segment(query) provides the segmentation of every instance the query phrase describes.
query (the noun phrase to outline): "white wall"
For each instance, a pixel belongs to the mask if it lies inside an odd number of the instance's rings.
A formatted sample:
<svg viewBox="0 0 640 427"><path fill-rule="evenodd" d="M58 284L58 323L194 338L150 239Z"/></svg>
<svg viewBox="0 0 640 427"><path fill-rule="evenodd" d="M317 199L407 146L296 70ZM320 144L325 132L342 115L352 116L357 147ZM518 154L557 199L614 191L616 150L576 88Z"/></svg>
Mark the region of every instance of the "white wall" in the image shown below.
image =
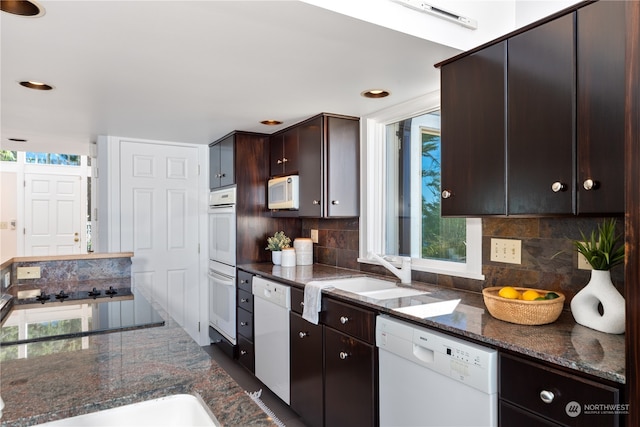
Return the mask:
<svg viewBox="0 0 640 427"><path fill-rule="evenodd" d="M17 173L14 171L7 171L3 170L0 175L0 221L3 225L0 228L0 263L17 256L17 229L11 230L10 222L17 219ZM3 164L3 169L6 169L16 165ZM3 228L6 224L7 228Z"/></svg>

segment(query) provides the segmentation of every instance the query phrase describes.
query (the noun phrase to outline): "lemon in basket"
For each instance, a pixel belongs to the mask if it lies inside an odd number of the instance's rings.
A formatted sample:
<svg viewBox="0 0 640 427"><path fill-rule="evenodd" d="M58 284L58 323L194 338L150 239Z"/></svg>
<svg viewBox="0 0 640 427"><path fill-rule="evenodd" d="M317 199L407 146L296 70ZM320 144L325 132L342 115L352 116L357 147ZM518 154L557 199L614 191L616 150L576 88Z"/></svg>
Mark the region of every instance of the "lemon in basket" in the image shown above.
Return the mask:
<svg viewBox="0 0 640 427"><path fill-rule="evenodd" d="M519 291L514 288L510 286L506 286L501 288L498 293L499 296L504 298L511 299L520 299L521 295Z"/></svg>
<svg viewBox="0 0 640 427"><path fill-rule="evenodd" d="M522 295L522 300L531 301L533 301L539 298L543 297L543 295L532 289L530 289L525 291Z"/></svg>

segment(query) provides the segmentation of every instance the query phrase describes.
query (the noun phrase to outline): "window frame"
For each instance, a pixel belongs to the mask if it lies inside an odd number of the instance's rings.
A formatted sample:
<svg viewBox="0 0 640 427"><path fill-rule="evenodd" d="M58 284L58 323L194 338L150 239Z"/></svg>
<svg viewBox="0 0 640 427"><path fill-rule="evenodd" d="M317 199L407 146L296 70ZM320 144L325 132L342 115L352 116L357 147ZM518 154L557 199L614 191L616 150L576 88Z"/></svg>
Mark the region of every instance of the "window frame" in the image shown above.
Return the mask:
<svg viewBox="0 0 640 427"><path fill-rule="evenodd" d="M387 191L385 185L386 175L385 154L386 126L393 123L430 112L440 108L440 91L435 91L404 103L381 110L363 118L361 122L361 180L362 184L361 201L362 212L360 220L359 263L378 264L375 260L369 259L368 253L383 254L386 225L385 217L386 213L385 202ZM480 218L466 218L467 254L465 263L417 258L412 258L412 270L481 280L485 278L482 272L482 222Z"/></svg>

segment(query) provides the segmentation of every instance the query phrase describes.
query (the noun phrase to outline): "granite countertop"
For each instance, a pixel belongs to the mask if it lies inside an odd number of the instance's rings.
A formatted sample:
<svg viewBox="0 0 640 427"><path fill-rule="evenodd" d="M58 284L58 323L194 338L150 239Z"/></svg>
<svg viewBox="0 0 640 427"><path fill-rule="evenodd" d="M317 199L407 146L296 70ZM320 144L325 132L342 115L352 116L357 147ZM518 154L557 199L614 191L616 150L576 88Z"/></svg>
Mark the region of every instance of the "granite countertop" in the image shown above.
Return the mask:
<svg viewBox="0 0 640 427"><path fill-rule="evenodd" d="M175 394L185 393L199 395L222 424L230 426L274 426L272 420L247 396L242 388L173 320L154 304L157 311L166 320L165 326L82 337L82 349L23 359L7 360L0 363L1 393L5 406L1 426L26 426ZM71 339L46 342L62 345Z"/></svg>
<svg viewBox="0 0 640 427"><path fill-rule="evenodd" d="M477 293L415 282L409 286L430 292L426 295L398 298L380 301L336 289L322 290L336 297L360 304L397 318L404 319L416 324L439 329L495 348L507 350L617 383L625 384L625 336L602 333L577 324L569 311L565 310L555 322L547 325L531 326L513 324L496 319L486 311L482 295ZM237 268L301 288L310 281L369 275L373 275L359 271L317 264L309 266L283 267L267 263L241 265ZM462 299L452 314L424 319L399 312L392 309L441 300Z"/></svg>

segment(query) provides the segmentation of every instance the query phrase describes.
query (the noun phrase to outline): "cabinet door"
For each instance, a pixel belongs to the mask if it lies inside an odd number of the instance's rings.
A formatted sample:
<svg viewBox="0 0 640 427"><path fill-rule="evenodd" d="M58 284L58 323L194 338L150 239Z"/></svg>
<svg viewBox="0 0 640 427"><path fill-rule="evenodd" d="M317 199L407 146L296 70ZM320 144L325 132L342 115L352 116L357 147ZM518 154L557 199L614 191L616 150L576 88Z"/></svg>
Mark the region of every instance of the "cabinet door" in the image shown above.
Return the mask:
<svg viewBox="0 0 640 427"><path fill-rule="evenodd" d="M284 153L283 142L283 134L278 134L270 137L270 176L278 176L284 174L284 169L282 161Z"/></svg>
<svg viewBox="0 0 640 427"><path fill-rule="evenodd" d="M299 158L298 158L300 182L300 199L299 216L312 217L320 217L324 215L323 207L324 203L323 190L323 135L323 117L318 117L299 126Z"/></svg>
<svg viewBox="0 0 640 427"><path fill-rule="evenodd" d="M220 161L219 165L220 171L220 186L225 186L235 184L234 163L234 142L235 138L234 136L230 136L219 143L220 151Z"/></svg>
<svg viewBox="0 0 640 427"><path fill-rule="evenodd" d="M220 187L220 177L221 173L220 168L220 146L217 144L209 147L209 172L210 190Z"/></svg>
<svg viewBox="0 0 640 427"><path fill-rule="evenodd" d="M508 40L508 101L507 112L508 128L507 135L508 157L508 214L570 214L574 212L573 184L574 180L574 148L575 72L574 68L575 56L574 27L575 12L515 36ZM554 184L560 188L556 193L551 189Z"/></svg>
<svg viewBox="0 0 640 427"><path fill-rule="evenodd" d="M323 395L323 346L322 325L315 325L305 320L298 314L290 312L290 407L303 418L305 425L312 427L323 427L323 410L324 406Z"/></svg>
<svg viewBox="0 0 640 427"><path fill-rule="evenodd" d="M284 175L297 174L299 169L298 159L299 155L299 145L298 128L293 128L286 131L283 135L283 156L282 160L283 168Z"/></svg>
<svg viewBox="0 0 640 427"><path fill-rule="evenodd" d="M326 217L354 217L359 216L359 206L360 202L359 193L360 186L359 155L359 121L333 117L326 117L326 170L325 174L326 188Z"/></svg>
<svg viewBox="0 0 640 427"><path fill-rule="evenodd" d="M625 66L625 2L613 1L605 1L593 4L578 10L577 27L577 61L578 67L577 82L577 158L578 162L577 189L578 213L592 213L603 214L624 212L624 138ZM594 187L588 190L591 184L588 180L594 181Z"/></svg>
<svg viewBox="0 0 640 427"><path fill-rule="evenodd" d="M499 406L499 427L526 426L549 427L561 427L561 425L524 410L515 406L509 404L503 401L500 401Z"/></svg>
<svg viewBox="0 0 640 427"><path fill-rule="evenodd" d="M443 196L441 206L442 216L489 215L506 213L505 162L505 98L506 42L501 42L442 67L441 74L442 97L441 104L441 171Z"/></svg>
<svg viewBox="0 0 640 427"><path fill-rule="evenodd" d="M372 426L377 425L377 417L375 380L375 368L376 364L375 347L325 326L324 330L325 336L325 426Z"/></svg>

